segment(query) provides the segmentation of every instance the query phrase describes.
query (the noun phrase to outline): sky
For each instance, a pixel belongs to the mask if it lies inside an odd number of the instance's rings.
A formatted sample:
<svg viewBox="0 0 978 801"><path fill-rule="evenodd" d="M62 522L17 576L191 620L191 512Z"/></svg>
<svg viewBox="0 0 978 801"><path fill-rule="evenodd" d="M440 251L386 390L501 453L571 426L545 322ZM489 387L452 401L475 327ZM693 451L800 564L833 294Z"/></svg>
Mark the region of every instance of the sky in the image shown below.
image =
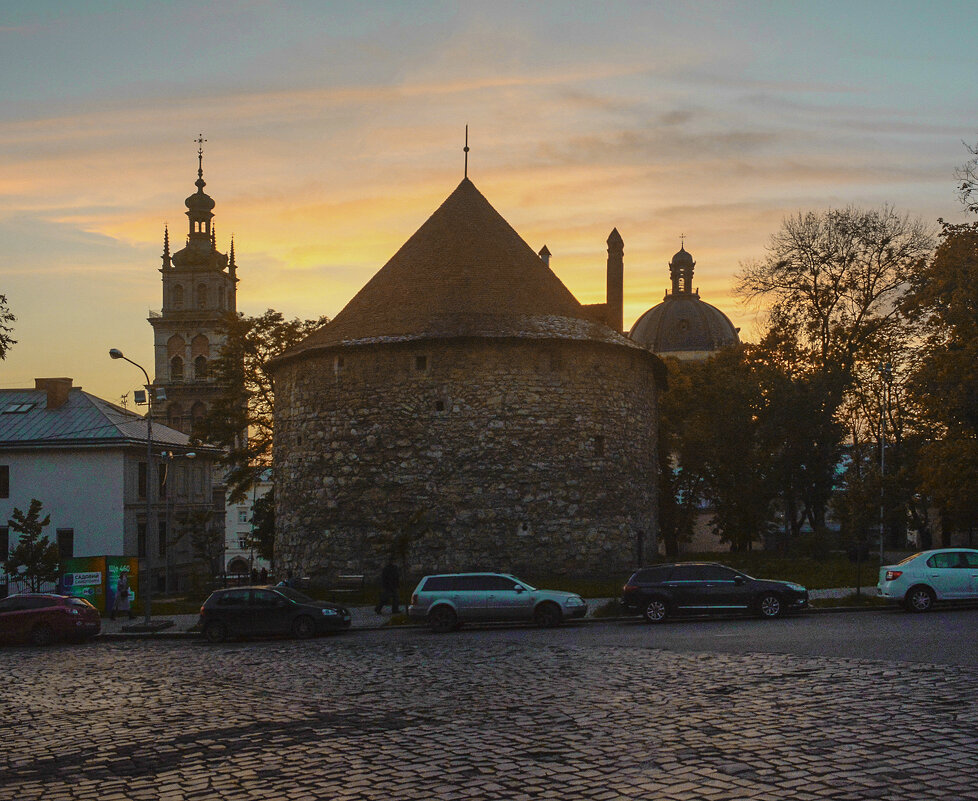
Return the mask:
<svg viewBox="0 0 978 801"><path fill-rule="evenodd" d="M203 167L220 251L234 238L239 282L238 309L251 316L271 307L290 317L334 316L462 180L465 125L469 125L469 178L535 251L547 244L552 268L582 303L603 302L607 235L616 226L625 242L625 326L663 298L682 235L697 264L693 284L752 340L759 335L764 310L743 303L732 292L740 265L759 257L785 217L809 209L887 204L929 222L967 219L955 193L955 173L978 138L978 88L973 69L978 10L972 1L588 2L293 1L185 2L0 0L0 289L15 316L15 345L0 366L0 388L33 386L34 377L65 376L112 402L143 382L137 369L107 356L115 347L153 372L153 341L147 313L161 308L160 256L165 225L177 250L188 229L184 199L195 191L198 133L205 137Z"/></svg>

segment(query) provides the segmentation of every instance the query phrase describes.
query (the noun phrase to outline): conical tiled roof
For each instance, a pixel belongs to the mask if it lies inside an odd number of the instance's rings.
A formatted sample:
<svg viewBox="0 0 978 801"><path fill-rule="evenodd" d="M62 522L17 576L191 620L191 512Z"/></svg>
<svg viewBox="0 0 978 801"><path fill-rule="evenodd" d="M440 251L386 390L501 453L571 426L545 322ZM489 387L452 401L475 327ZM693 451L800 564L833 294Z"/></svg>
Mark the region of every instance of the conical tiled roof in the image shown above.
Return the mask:
<svg viewBox="0 0 978 801"><path fill-rule="evenodd" d="M331 322L284 355L292 356L306 350L345 344L434 336L527 334L542 337L559 327L575 329L574 338L622 339L609 330L588 322L583 306L466 177L435 212ZM558 325L554 318L569 319L566 326Z"/></svg>

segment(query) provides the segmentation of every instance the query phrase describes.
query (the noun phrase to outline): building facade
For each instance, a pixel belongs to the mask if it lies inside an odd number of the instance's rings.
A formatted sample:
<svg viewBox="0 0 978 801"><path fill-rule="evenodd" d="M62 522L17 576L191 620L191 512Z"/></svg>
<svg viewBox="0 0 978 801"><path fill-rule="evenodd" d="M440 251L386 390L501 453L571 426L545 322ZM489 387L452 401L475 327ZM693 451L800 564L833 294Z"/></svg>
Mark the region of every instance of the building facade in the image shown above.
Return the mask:
<svg viewBox="0 0 978 801"><path fill-rule="evenodd" d="M152 427L152 465L147 462L147 419L73 387L71 378L36 379L34 389L0 389L0 520L5 524L16 507L26 512L35 497L52 520L44 535L58 544L62 557L114 555L146 557L147 548L152 548L157 591L178 590L189 586L196 575L210 572L195 553L194 544L222 513L214 508L212 478L216 453L208 449L190 449L187 435L155 422ZM0 548L6 553L16 545L14 533L5 525L0 528ZM147 491L150 514L147 522Z"/></svg>
<svg viewBox="0 0 978 801"><path fill-rule="evenodd" d="M535 254L467 178L334 320L270 364L275 382L275 493L278 567L296 575L374 574L392 554L410 574L449 570L494 569L531 575L611 575L626 570L656 551L656 427L661 361L620 333L622 244L616 230L608 241L608 303L582 307L540 256Z"/></svg>

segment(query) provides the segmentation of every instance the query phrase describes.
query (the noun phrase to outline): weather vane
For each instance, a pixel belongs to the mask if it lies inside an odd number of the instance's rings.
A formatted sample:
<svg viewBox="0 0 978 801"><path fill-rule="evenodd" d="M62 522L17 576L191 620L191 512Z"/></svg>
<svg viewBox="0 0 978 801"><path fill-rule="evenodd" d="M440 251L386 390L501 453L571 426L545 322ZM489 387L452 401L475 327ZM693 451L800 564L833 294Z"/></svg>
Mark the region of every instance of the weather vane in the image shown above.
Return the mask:
<svg viewBox="0 0 978 801"><path fill-rule="evenodd" d="M681 249L684 249L684 245L685 235L683 232L681 235Z"/></svg>
<svg viewBox="0 0 978 801"><path fill-rule="evenodd" d="M467 170L468 154L470 149L468 145L468 126L466 123L465 130L465 145L463 149L465 155L464 160L464 177L467 178Z"/></svg>
<svg viewBox="0 0 978 801"><path fill-rule="evenodd" d="M194 140L198 145L199 172L199 176L202 177L202 144L208 141L203 137L201 132L195 140Z"/></svg>

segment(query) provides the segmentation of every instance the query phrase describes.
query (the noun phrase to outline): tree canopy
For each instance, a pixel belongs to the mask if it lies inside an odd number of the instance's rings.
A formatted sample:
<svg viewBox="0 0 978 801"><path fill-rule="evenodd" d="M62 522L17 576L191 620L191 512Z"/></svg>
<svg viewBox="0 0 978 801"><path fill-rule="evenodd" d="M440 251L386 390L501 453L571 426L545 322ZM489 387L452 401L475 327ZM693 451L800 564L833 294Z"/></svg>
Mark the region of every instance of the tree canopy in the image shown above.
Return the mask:
<svg viewBox="0 0 978 801"><path fill-rule="evenodd" d="M223 391L194 429L194 439L222 448L226 452L221 461L227 470L226 479L231 503L243 500L262 472L271 467L273 430L274 388L265 366L270 359L303 340L310 333L328 322L326 316L313 320L286 320L280 312L270 309L256 318L230 313L223 318L220 327L225 343L218 356L210 365L211 376Z"/></svg>
<svg viewBox="0 0 978 801"><path fill-rule="evenodd" d="M56 581L59 574L59 554L57 545L50 542L48 537L43 534L43 529L50 524L50 514L41 518L42 502L32 498L27 514L15 507L12 516L8 521L9 529L19 535L19 541L11 550L5 561L4 571L23 580L30 592L39 592L42 588L43 584Z"/></svg>

